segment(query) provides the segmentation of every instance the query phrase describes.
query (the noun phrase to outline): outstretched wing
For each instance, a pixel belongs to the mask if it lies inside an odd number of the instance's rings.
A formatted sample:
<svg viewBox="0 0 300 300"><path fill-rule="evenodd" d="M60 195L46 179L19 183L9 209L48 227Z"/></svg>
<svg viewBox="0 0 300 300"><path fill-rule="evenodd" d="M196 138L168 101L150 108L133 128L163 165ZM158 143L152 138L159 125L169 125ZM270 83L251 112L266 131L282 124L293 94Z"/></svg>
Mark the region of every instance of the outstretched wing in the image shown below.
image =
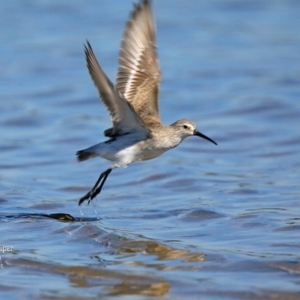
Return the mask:
<svg viewBox="0 0 300 300"><path fill-rule="evenodd" d="M134 132L138 132L142 135L148 136L150 131L145 125L143 121L137 114L133 108L130 103L128 103L118 91L116 91L113 85L101 68L95 56L91 46L87 40L87 44L85 47L85 51L87 66L92 79L99 92L102 101L107 108L110 114L113 124L113 128L109 129L109 136L123 135L124 134Z"/></svg>
<svg viewBox="0 0 300 300"><path fill-rule="evenodd" d="M150 2L151 1L145 0L135 6L127 25L122 40L119 58L119 67L116 82L116 88L134 108L137 113L143 120L150 129L157 124L161 124L158 109L158 100L159 86L161 75L157 58L155 37L156 33Z"/></svg>

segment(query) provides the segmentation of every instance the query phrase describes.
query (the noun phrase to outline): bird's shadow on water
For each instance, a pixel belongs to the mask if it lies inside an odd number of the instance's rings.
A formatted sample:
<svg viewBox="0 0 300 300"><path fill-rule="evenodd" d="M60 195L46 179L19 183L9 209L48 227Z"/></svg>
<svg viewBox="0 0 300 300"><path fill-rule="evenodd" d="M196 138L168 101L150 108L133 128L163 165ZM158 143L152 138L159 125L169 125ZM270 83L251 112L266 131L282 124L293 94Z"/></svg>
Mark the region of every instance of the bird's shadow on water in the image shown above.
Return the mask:
<svg viewBox="0 0 300 300"><path fill-rule="evenodd" d="M1 215L0 214L0 219L22 219L26 218L31 219L39 219L48 218L56 220L63 222L88 222L99 221L99 218L95 217L94 218L90 217L82 217L84 216L78 217L73 217L72 215L65 213L44 214L40 213L15 213L17 214Z"/></svg>

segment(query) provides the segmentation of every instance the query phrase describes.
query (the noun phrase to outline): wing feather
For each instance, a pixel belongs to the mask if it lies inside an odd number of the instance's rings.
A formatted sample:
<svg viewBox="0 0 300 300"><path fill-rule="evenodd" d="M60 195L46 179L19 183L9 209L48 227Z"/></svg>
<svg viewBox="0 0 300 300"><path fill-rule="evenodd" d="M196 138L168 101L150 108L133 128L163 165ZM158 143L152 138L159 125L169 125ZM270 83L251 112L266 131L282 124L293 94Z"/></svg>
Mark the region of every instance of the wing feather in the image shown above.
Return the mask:
<svg viewBox="0 0 300 300"><path fill-rule="evenodd" d="M116 82L116 88L133 107L137 113L149 128L161 123L158 110L158 97L161 74L157 57L156 44L156 31L152 13L150 0L143 0L140 4L136 5L126 26L121 45L119 57L119 67Z"/></svg>
<svg viewBox="0 0 300 300"><path fill-rule="evenodd" d="M99 92L100 97L103 103L108 110L112 120L113 128L106 130L105 133L106 135L111 136L122 135L131 132L139 132L146 137L150 132L141 118L137 114L131 104L125 100L121 94L116 90L111 82L103 71L98 62L91 46L87 40L87 44L85 47L85 51L87 66L92 79Z"/></svg>

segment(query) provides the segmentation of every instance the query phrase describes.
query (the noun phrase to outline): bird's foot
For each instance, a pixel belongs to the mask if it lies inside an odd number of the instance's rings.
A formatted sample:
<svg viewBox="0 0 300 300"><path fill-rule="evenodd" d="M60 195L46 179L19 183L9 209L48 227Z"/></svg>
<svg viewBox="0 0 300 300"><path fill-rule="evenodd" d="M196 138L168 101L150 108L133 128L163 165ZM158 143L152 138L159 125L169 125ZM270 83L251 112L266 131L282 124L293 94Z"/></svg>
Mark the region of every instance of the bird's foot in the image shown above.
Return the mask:
<svg viewBox="0 0 300 300"><path fill-rule="evenodd" d="M78 205L80 205L86 200L88 200L88 206L92 200L93 200L96 195L94 190L92 190L88 192L85 196L81 197L78 203Z"/></svg>
<svg viewBox="0 0 300 300"><path fill-rule="evenodd" d="M97 181L92 189L84 196L79 200L78 205L80 205L86 200L88 200L88 206L92 200L100 193L105 182L109 174L111 173L112 169L113 168L110 168L108 169L102 173L100 175Z"/></svg>

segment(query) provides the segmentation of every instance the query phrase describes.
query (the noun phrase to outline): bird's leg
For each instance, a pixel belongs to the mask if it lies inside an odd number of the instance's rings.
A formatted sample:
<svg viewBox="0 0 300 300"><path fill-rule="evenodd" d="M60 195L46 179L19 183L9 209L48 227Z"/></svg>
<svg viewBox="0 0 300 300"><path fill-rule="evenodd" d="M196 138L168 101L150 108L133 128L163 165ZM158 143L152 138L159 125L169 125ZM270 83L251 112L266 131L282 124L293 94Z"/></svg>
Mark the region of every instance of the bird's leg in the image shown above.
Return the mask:
<svg viewBox="0 0 300 300"><path fill-rule="evenodd" d="M88 200L88 204L89 204L91 200L97 196L101 191L104 184L109 174L111 173L112 169L113 168L110 168L105 171L101 173L98 179L93 187L86 195L81 198L80 199L78 205L80 205L86 200ZM100 185L97 189L97 187L99 184L100 182ZM102 183L101 181L102 179Z"/></svg>
<svg viewBox="0 0 300 300"><path fill-rule="evenodd" d="M91 198L91 200L97 195L101 192L102 188L103 187L106 180L109 174L111 173L112 169L110 169L106 170L105 172L103 172L104 174L103 179L100 185L94 192Z"/></svg>

